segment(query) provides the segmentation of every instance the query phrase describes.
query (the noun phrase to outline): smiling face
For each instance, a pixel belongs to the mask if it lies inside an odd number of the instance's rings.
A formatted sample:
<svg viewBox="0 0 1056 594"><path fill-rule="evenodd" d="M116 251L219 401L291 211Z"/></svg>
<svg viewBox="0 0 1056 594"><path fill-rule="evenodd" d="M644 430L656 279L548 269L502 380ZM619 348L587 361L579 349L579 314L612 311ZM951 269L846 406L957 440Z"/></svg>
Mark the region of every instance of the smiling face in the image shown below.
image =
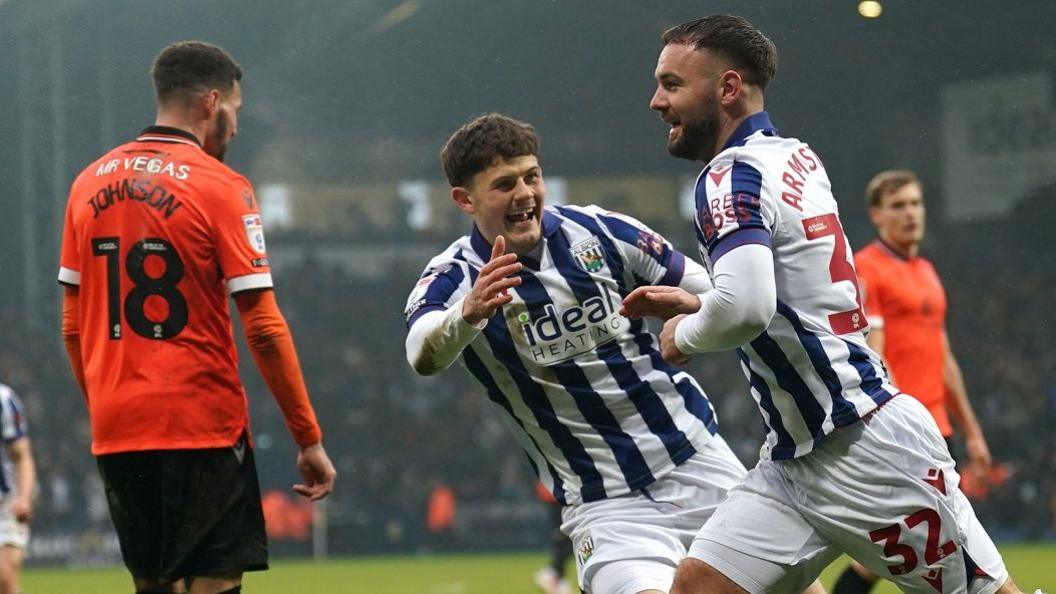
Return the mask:
<svg viewBox="0 0 1056 594"><path fill-rule="evenodd" d="M693 160L709 161L715 154L721 126L720 118L721 74L724 69L721 62L709 49L698 50L689 45L672 43L664 47L659 57L655 75L657 87L649 106L670 126L667 142L667 148L672 156Z"/></svg>
<svg viewBox="0 0 1056 594"><path fill-rule="evenodd" d="M925 228L925 210L922 189L918 183L906 183L896 190L882 194L879 204L870 208L870 218L877 229L881 239L898 248L907 249L914 247L922 241Z"/></svg>
<svg viewBox="0 0 1056 594"><path fill-rule="evenodd" d="M476 226L489 244L493 244L497 236L502 235L505 239L508 252L524 255L537 246L542 236L541 223L545 198L545 187L540 166L536 155L527 155L508 159L497 157L488 168L474 175L469 185L452 187L452 196L457 206L472 217Z"/></svg>

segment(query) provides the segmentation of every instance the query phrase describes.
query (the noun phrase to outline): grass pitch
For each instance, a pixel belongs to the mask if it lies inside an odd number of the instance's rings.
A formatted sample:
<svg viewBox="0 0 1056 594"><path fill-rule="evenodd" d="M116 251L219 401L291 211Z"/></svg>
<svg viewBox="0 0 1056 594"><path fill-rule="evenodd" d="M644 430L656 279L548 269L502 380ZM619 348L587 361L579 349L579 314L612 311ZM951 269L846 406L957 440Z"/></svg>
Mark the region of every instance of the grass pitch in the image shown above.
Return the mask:
<svg viewBox="0 0 1056 594"><path fill-rule="evenodd" d="M276 560L268 572L247 574L244 584L245 594L538 594L531 581L534 571L546 562L542 554L467 554L460 555L330 559L326 561ZM32 568L26 570L22 587L26 594L123 594L132 592L131 582L123 568L93 569L52 569ZM1056 594L1056 545L1046 544L1001 546L1006 563L1021 589L1029 593L1038 588L1051 594ZM838 561L824 573L822 581L828 588L845 564ZM899 591L888 583L874 590L877 594L895 594Z"/></svg>

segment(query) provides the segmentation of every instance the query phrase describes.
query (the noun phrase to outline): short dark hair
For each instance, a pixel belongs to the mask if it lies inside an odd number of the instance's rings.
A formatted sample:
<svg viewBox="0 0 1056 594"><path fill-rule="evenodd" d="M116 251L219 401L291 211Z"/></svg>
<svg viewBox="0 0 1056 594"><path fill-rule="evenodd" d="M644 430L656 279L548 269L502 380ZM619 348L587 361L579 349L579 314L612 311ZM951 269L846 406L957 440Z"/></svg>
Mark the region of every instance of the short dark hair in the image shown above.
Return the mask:
<svg viewBox="0 0 1056 594"><path fill-rule="evenodd" d="M866 199L868 207L879 207L884 196L897 191L908 184L916 184L923 189L923 184L913 171L906 169L899 170L889 170L881 172L872 178L865 188Z"/></svg>
<svg viewBox="0 0 1056 594"><path fill-rule="evenodd" d="M151 69L157 100L161 103L165 103L182 94L201 92L214 88L227 91L233 88L235 81L241 80L243 72L241 68L225 50L215 45L199 41L180 41L165 47L154 60Z"/></svg>
<svg viewBox="0 0 1056 594"><path fill-rule="evenodd" d="M441 150L440 156L443 168L451 187L464 186L470 182L474 176L490 167L497 158L512 159L523 156L538 156L540 143L532 125L498 113L489 113L480 116L463 125L450 136Z"/></svg>
<svg viewBox="0 0 1056 594"><path fill-rule="evenodd" d="M697 50L706 48L731 61L746 83L754 85L764 89L775 76L777 68L777 52L775 44L747 20L742 17L730 15L711 15L678 25L669 29L662 34L661 40L664 45L677 44L690 45Z"/></svg>

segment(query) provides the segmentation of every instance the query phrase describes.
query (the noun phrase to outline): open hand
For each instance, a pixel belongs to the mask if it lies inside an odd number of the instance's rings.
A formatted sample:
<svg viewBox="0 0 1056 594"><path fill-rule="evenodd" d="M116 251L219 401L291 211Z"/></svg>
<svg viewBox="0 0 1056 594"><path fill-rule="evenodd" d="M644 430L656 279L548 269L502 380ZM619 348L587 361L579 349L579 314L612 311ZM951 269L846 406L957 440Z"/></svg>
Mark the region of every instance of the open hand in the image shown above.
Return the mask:
<svg viewBox="0 0 1056 594"><path fill-rule="evenodd" d="M643 286L635 289L624 299L620 312L624 316L633 319L650 316L668 320L680 314L691 314L699 310L701 305L698 297L678 287L664 286Z"/></svg>
<svg viewBox="0 0 1056 594"><path fill-rule="evenodd" d="M490 259L482 268L474 286L463 302L462 313L463 319L468 323L475 326L483 320L491 318L500 307L512 301L512 297L508 293L508 289L521 284L522 280L519 276L510 276L520 271L523 266L517 260L516 254L505 254L505 238L499 234L495 240Z"/></svg>

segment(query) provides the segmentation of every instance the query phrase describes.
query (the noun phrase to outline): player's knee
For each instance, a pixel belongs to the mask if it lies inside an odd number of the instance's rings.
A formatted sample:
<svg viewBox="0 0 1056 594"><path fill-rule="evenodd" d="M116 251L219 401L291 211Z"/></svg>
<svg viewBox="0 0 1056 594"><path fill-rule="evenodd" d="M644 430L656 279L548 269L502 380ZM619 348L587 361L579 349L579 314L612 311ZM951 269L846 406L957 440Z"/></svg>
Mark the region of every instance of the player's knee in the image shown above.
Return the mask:
<svg viewBox="0 0 1056 594"><path fill-rule="evenodd" d="M720 594L748 594L745 590L706 563L697 559L686 558L679 564L675 577L674 584L671 590L671 594L695 594L699 593Z"/></svg>

